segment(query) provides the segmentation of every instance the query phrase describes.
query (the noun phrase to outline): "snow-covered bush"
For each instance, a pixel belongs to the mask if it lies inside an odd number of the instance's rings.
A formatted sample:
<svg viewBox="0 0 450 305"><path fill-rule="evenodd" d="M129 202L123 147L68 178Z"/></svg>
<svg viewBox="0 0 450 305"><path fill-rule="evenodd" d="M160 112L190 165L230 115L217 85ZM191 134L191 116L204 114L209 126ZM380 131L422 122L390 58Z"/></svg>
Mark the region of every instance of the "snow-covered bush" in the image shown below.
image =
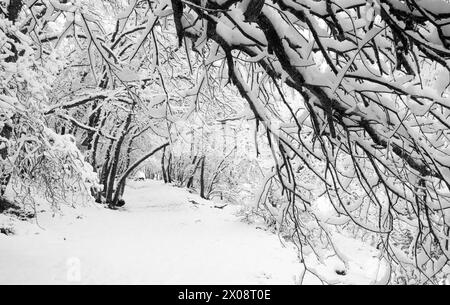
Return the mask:
<svg viewBox="0 0 450 305"><path fill-rule="evenodd" d="M0 47L0 113L0 179L2 190L2 197L9 186L14 192L14 200L21 204L34 206L36 196L42 196L52 203L53 208L57 208L61 203L66 202L72 203L68 196L75 194L89 194L90 188L97 187L97 179L90 165L84 161L84 157L77 147L73 136L58 134L47 126L47 122L44 113L49 104L47 93L54 76L35 59L35 53L26 36L22 35L10 21L0 18L0 39L5 42Z"/></svg>

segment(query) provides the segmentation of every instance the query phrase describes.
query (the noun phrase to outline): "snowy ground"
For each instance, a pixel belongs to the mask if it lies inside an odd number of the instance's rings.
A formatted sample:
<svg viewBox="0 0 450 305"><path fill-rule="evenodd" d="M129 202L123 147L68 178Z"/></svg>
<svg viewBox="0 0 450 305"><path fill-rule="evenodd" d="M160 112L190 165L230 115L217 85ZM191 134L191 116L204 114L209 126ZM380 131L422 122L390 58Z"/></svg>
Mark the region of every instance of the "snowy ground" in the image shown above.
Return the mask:
<svg viewBox="0 0 450 305"><path fill-rule="evenodd" d="M95 206L72 209L64 209L63 213L54 216L48 212L40 212L37 219L38 224L11 220L9 216L0 214L0 224L4 227L11 221L15 235L0 234L0 284L241 284L297 284L304 268L299 262L295 248L289 243L283 245L276 235L257 226L245 223L236 214L240 207L229 205L219 210L221 204L201 199L196 195L158 181L130 182L125 194L127 204L123 209L115 211ZM379 273L379 262L372 250L357 242L340 236L340 244L350 262L345 275L336 274L336 270L346 269L340 261L334 257L326 259L326 266L310 260L315 270L331 283L364 284L372 283ZM304 283L321 283L315 278L306 275Z"/></svg>
<svg viewBox="0 0 450 305"><path fill-rule="evenodd" d="M0 284L26 284L37 283L60 284L72 283L95 284L209 284L293 284L301 269L294 249L283 247L277 236L244 223L234 215L237 208L229 206L222 209L214 208L214 204L186 191L154 181L133 182L125 194L127 204L123 210L115 211L92 207L65 211L64 216L58 215L53 218L50 213L39 214L38 220L40 227L25 223L15 224L16 235L0 235Z"/></svg>

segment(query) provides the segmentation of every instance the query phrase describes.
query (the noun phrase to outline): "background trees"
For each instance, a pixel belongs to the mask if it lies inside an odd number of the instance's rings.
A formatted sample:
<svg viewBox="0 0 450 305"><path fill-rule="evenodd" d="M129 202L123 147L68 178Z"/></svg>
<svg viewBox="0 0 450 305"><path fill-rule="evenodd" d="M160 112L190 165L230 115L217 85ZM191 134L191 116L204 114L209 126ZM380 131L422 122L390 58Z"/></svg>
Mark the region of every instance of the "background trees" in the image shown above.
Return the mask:
<svg viewBox="0 0 450 305"><path fill-rule="evenodd" d="M10 98L26 101L26 109L33 109L31 116L61 134L73 134L99 175L107 203L114 205L115 177L125 173L131 162L146 154L133 149L149 151L166 141L176 143L180 134L176 122L181 119L189 121L193 113L207 120L251 119L255 121L255 139L274 159L274 172L263 172L267 179L259 198L263 200L267 191L275 187L286 199L268 207L288 229L299 247L314 249L318 257L334 251L332 230L349 230L362 239L375 238L382 257L420 283L433 281L449 261L449 160L448 134L450 39L450 10L448 1L381 0L353 1L274 0L182 1L49 1L2 1L2 78L11 66L24 67L27 73L20 74L20 69L11 73L15 77L2 79L2 103L14 104ZM231 162L226 154L210 163L206 151L178 158L168 147L163 156L163 174L167 181L176 180L190 186L191 169L209 167L223 173ZM326 196L332 209L325 215L318 211L315 201ZM8 128L2 127L2 143L10 143ZM15 106L7 115L10 121L22 111ZM246 101L250 114L234 95L237 91ZM213 186L228 173L218 180L212 170L209 184ZM39 78L43 80L32 93L28 93ZM215 193L203 185L203 195ZM183 124L185 134L190 124ZM54 79L41 78L39 73Z"/></svg>

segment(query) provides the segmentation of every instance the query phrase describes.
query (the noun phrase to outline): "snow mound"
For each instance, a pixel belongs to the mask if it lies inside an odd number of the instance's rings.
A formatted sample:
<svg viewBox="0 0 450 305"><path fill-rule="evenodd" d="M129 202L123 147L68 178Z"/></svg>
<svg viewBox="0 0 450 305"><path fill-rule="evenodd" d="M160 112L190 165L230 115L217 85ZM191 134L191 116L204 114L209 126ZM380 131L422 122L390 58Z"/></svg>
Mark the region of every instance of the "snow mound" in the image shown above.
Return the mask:
<svg viewBox="0 0 450 305"><path fill-rule="evenodd" d="M337 253L324 258L323 263L320 263L313 254L309 255L306 261L310 269L314 271L323 280L330 284L345 284L356 285L380 284L384 285L388 283L391 271L389 265L384 258L380 257L380 251L367 244L352 238L347 237L342 234L337 233L333 233L331 238L333 242L334 249Z"/></svg>

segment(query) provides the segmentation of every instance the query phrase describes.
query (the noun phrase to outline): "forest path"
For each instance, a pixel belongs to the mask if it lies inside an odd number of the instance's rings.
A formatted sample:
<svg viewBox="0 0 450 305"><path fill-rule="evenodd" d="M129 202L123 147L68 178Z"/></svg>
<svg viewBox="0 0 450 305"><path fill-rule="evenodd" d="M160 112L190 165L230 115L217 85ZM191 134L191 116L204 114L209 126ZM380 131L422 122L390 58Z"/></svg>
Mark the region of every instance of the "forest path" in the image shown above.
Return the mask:
<svg viewBox="0 0 450 305"><path fill-rule="evenodd" d="M284 247L276 235L243 222L235 215L239 208L229 205L222 209L214 208L215 202L200 199L197 195L158 181L130 182L125 193L126 206L120 210L114 211L96 207L88 207L64 210L64 215L53 216L47 212L39 214L38 221L40 227L21 222L15 224L17 234L9 236L0 233L0 284L151 284L295 284L302 269L295 250L291 245Z"/></svg>

